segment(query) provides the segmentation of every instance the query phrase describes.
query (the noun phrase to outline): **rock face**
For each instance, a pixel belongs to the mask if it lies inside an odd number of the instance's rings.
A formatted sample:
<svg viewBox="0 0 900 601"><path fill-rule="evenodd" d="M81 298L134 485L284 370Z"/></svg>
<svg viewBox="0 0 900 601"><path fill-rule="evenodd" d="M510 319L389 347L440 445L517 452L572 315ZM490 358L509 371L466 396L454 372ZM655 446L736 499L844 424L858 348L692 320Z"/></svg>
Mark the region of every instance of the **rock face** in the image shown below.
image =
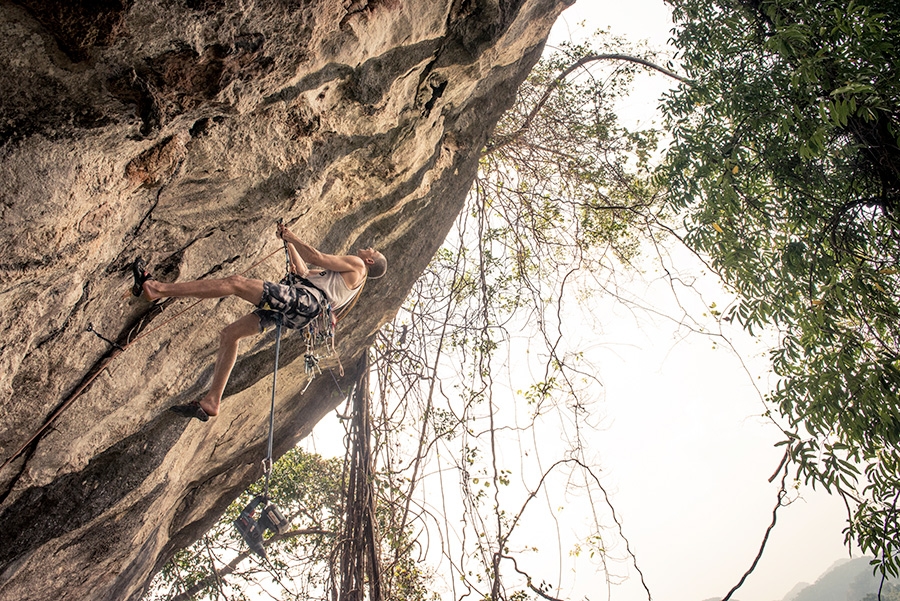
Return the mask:
<svg viewBox="0 0 900 601"><path fill-rule="evenodd" d="M148 260L157 278L169 281L242 274L263 279L279 279L285 266L273 225L280 216L309 243L336 254L372 244L390 260L388 277L368 283L358 306L339 326L337 347L348 374L336 382L346 389L379 325L391 318L453 222L471 182L487 135L542 49L549 28L568 0L276 0L245 2L218 0L0 0L0 369L0 600L118 600L139 598L153 573L180 547L199 537L243 489L262 475L274 344L272 334L244 343L219 416L206 424L180 419L166 407L200 397L208 384L221 327L250 309L239 299L170 302L160 309L129 296L129 263L137 254ZM288 334L283 343L277 405L276 456L292 446L344 397L327 371L305 391L302 336Z"/></svg>

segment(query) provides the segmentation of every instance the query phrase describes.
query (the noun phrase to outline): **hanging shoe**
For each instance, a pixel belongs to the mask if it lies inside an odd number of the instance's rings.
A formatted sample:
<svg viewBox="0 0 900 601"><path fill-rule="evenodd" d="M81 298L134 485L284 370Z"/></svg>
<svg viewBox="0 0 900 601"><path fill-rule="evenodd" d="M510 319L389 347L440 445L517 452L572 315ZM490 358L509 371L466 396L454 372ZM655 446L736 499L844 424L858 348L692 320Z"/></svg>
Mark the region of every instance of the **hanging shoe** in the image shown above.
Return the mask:
<svg viewBox="0 0 900 601"><path fill-rule="evenodd" d="M154 279L147 269L146 264L142 258L138 257L131 266L134 283L131 292L133 296L138 297L142 296L143 292L143 284L148 280Z"/></svg>
<svg viewBox="0 0 900 601"><path fill-rule="evenodd" d="M169 410L179 415L188 419L195 418L203 422L209 421L209 416L206 412L200 405L198 401L193 401L186 404L171 406Z"/></svg>

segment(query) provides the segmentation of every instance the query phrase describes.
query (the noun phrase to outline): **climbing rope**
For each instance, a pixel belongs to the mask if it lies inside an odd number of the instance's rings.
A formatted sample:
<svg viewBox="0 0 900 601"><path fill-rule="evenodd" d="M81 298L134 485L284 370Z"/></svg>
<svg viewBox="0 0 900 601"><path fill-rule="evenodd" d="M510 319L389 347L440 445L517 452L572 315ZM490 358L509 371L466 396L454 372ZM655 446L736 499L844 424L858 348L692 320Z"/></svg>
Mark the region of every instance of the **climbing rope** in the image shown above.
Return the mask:
<svg viewBox="0 0 900 601"><path fill-rule="evenodd" d="M273 372L273 378L270 407L268 440L267 449L267 455L263 462L265 474L265 490L264 495L265 499L269 500L269 487L271 474L273 463L274 422L277 381L283 325L283 315L278 313L276 319L276 331L275 360ZM286 263L286 269L289 279L292 274L292 268L289 249L286 241L283 240L283 244Z"/></svg>
<svg viewBox="0 0 900 601"><path fill-rule="evenodd" d="M272 390L270 407L267 455L263 462L265 473L265 489L264 496L267 501L269 498L269 486L273 463L274 421L277 380L283 324L283 320L280 313L277 318L276 325L275 363L274 365Z"/></svg>

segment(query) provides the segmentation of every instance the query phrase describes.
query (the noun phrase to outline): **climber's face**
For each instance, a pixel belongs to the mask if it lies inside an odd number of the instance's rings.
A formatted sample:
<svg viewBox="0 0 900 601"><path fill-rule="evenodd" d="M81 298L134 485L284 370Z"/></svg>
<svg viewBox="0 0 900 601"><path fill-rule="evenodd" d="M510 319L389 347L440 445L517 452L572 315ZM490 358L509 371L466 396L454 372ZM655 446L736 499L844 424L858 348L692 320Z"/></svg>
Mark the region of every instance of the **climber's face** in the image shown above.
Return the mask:
<svg viewBox="0 0 900 601"><path fill-rule="evenodd" d="M376 257L381 254L376 251L371 247L363 249L359 249L356 255L363 259L365 263L370 264L374 263Z"/></svg>
<svg viewBox="0 0 900 601"><path fill-rule="evenodd" d="M367 271L366 277L370 279L377 279L381 277L386 273L387 263L385 258L382 254L370 247L357 250L357 255L364 261Z"/></svg>

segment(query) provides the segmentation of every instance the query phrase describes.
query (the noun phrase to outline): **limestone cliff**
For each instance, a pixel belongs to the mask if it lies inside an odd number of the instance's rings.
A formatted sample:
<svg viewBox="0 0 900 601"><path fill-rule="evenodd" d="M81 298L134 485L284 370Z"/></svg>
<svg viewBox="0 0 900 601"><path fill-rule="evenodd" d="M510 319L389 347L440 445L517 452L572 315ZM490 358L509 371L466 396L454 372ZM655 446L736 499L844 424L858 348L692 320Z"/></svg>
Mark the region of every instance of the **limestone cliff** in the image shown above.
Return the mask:
<svg viewBox="0 0 900 601"><path fill-rule="evenodd" d="M273 351L272 334L244 344L219 416L206 424L177 418L166 407L198 397L208 384L220 327L250 309L240 299L206 300L178 316L188 301L169 302L160 309L129 296L129 263L137 254L149 260L157 278L170 281L243 273L262 279L280 278L284 264L280 254L251 267L279 247L273 224L281 216L308 242L337 254L372 244L390 259L389 277L368 284L357 307L340 326L337 346L350 382L357 361L381 324L389 320L449 229L471 182L485 138L537 57L551 25L568 0L57 0L0 1L0 460L0 600L118 600L139 598L150 577L176 549L196 539L246 486L262 474ZM330 375L316 378L306 393L301 336L285 337L277 403L276 452L281 455L342 399ZM124 353L96 334L126 347Z"/></svg>

